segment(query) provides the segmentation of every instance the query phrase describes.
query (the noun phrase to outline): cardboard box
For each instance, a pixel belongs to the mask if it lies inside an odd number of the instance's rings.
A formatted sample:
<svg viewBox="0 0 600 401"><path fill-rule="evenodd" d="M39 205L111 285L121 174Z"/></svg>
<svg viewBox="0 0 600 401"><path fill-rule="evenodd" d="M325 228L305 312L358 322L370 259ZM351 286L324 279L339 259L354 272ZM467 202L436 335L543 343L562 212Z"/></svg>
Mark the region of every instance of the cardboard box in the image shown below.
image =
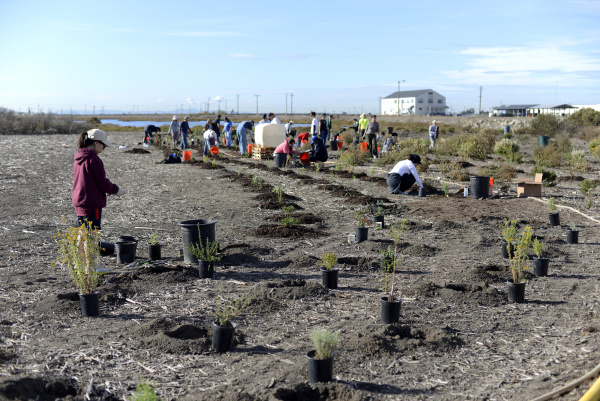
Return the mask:
<svg viewBox="0 0 600 401"><path fill-rule="evenodd" d="M513 181L517 184L517 197L542 197L542 173L538 173L535 175L535 179L521 178L517 179Z"/></svg>

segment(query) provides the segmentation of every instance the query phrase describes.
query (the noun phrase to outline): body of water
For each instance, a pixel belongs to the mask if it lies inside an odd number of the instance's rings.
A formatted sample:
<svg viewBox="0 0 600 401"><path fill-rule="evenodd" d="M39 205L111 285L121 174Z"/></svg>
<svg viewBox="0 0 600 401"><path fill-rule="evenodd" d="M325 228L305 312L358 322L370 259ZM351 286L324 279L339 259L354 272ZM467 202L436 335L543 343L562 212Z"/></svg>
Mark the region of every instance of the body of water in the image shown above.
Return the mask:
<svg viewBox="0 0 600 401"><path fill-rule="evenodd" d="M171 121L123 121L116 119L102 119L101 122L103 124L111 124L119 126L124 126L145 127L149 125L154 125L158 127L166 126L170 125ZM199 126L203 127L207 121L205 120L203 121L189 121L189 125L191 128ZM301 127L309 127L311 124L294 124L292 128ZM234 127L238 126L240 122L232 122ZM223 125L223 121L221 121L221 125Z"/></svg>

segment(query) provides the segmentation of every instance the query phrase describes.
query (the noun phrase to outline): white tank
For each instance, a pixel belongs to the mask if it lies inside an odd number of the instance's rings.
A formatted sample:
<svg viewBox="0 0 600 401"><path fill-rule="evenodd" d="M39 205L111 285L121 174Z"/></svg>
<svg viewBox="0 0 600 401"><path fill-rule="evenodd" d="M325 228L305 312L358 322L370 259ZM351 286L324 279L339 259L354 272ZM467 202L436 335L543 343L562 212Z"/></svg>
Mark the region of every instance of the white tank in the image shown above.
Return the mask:
<svg viewBox="0 0 600 401"><path fill-rule="evenodd" d="M265 147L274 148L280 145L285 139L285 129L284 125L278 124L273 124L268 123L264 124L259 124L255 126L255 144L261 147Z"/></svg>

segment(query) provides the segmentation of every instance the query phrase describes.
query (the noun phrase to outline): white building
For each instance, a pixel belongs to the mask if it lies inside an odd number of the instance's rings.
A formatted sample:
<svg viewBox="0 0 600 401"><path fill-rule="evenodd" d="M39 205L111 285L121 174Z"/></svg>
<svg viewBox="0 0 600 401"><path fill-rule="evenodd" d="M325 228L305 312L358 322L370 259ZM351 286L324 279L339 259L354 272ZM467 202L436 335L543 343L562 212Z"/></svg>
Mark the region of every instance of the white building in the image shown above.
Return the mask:
<svg viewBox="0 0 600 401"><path fill-rule="evenodd" d="M440 94L430 89L418 90L395 92L386 97L381 100L381 109L383 115L399 115L403 114L426 115L444 115L446 112L446 98Z"/></svg>

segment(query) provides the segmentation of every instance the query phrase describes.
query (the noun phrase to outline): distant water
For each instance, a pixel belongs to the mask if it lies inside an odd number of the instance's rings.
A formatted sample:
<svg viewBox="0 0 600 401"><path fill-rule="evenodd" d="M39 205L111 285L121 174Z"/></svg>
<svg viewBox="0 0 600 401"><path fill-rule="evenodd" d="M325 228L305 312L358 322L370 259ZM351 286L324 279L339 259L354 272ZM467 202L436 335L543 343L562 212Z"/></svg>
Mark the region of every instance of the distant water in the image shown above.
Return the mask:
<svg viewBox="0 0 600 401"><path fill-rule="evenodd" d="M103 124L111 124L119 126L124 126L145 127L149 125L154 125L158 127L165 126L169 126L172 121L123 121L116 119L102 119L101 122ZM189 123L190 127L203 126L208 122L205 120L203 121L190 121ZM311 124L294 124L293 127L307 127ZM236 127L239 125L239 122L233 122L233 126ZM223 120L222 123L223 126Z"/></svg>

